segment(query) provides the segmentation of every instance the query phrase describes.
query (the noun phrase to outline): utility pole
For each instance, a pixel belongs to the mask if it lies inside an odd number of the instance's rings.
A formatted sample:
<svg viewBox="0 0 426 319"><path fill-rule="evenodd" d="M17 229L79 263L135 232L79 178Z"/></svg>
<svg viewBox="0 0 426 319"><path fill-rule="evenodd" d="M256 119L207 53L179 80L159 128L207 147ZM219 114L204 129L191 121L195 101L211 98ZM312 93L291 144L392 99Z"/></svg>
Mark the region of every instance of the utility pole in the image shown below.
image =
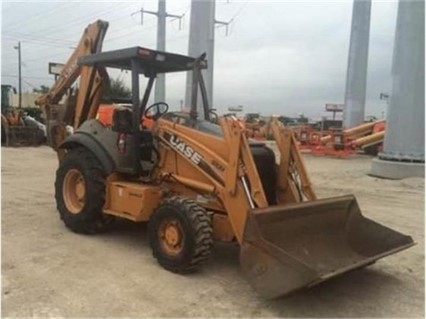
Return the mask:
<svg viewBox="0 0 426 319"><path fill-rule="evenodd" d="M18 45L13 48L18 50L18 74L19 72L18 79L19 99L18 102L18 108L21 108L22 106L22 83L21 66L21 43L19 40Z"/></svg>
<svg viewBox="0 0 426 319"><path fill-rule="evenodd" d="M215 20L215 24L217 24L221 26L225 26L226 30L226 36L228 36L229 24L233 21L231 20L227 22Z"/></svg>
<svg viewBox="0 0 426 319"><path fill-rule="evenodd" d="M226 35L228 35L228 26L232 21L227 22L217 21L215 18L215 0L205 0L207 1L191 0L191 9L190 32L189 39L188 56L197 57L203 53L207 53L207 62L208 66L207 70L203 70L204 77L209 107L213 109L213 82L214 58L215 25L226 26ZM185 106L187 107L191 104L192 80L192 72L188 72L187 77L185 99ZM199 97L199 101L197 101L199 117L203 118L203 108L201 105L201 97Z"/></svg>
<svg viewBox="0 0 426 319"><path fill-rule="evenodd" d="M166 0L158 0L158 10L157 12L141 9L141 24L143 24L143 14L145 13L149 14L156 15L158 19L157 30L157 51L166 51L166 18L171 17L179 19L179 29L181 29L181 20L183 17L183 15L178 15L168 14L166 11ZM158 74L157 77L155 87L155 102L165 102L165 74Z"/></svg>

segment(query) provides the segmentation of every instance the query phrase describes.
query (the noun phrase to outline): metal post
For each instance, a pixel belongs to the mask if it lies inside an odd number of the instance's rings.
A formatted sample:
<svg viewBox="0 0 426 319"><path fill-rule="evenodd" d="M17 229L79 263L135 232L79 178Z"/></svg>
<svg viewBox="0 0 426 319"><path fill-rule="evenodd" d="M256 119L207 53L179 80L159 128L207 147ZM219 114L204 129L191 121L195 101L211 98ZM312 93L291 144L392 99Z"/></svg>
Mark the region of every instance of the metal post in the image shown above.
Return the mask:
<svg viewBox="0 0 426 319"><path fill-rule="evenodd" d="M179 15L169 14L166 11L166 0L158 0L158 10L157 12L141 9L141 24L143 24L143 13L149 14L156 15L158 19L157 30L157 51L166 51L166 18L169 17L175 18L181 20L183 17L183 15ZM165 74L158 74L155 85L155 92L154 96L155 102L165 102ZM180 22L179 28L181 28L181 24Z"/></svg>
<svg viewBox="0 0 426 319"><path fill-rule="evenodd" d="M140 118L141 120L140 111L140 105L139 82L139 65L136 59L132 59L131 62L132 72L131 76L132 84L132 108L133 114L132 118L133 138L132 136L133 142L133 168L135 172L139 174L141 171L139 147L140 141Z"/></svg>
<svg viewBox="0 0 426 319"><path fill-rule="evenodd" d="M166 9L166 5L165 0L159 0L158 5L158 16L157 39L157 50L162 51L166 51L166 43L165 45L166 37L166 16L167 18ZM158 74L155 85L155 102L165 102L165 74Z"/></svg>
<svg viewBox="0 0 426 319"><path fill-rule="evenodd" d="M19 40L18 45L18 46L13 47L18 50L18 87L19 95L18 104L18 108L21 108L22 106L22 83L21 64L21 43Z"/></svg>
<svg viewBox="0 0 426 319"><path fill-rule="evenodd" d="M202 73L205 79L205 83L208 101L208 105L212 108L214 107L213 102L214 53L215 31L215 25L226 26L226 34L228 34L228 27L232 20L228 22L217 21L215 18L215 0L206 0L202 1L198 0L192 0L191 5L191 12L190 29L188 55L194 57L198 57L203 53L207 53L207 62L208 66L207 70L203 70ZM188 72L187 75L185 99L185 106L187 107L191 105L192 72ZM205 118L201 99L199 97L197 102L199 117L201 118Z"/></svg>
<svg viewBox="0 0 426 319"><path fill-rule="evenodd" d="M352 21L351 30L346 82L345 99L343 118L343 128L350 128L359 125L364 121L365 113L366 86L367 78L368 53L371 7L371 0L354 0L353 5Z"/></svg>
<svg viewBox="0 0 426 319"><path fill-rule="evenodd" d="M372 164L371 175L394 179L398 179L413 176L424 176L425 122L425 75L424 71L425 63L424 57L425 51L425 19L425 1L415 1L399 0L392 68L393 83L387 115L386 130L383 147L378 159L374 159Z"/></svg>
<svg viewBox="0 0 426 319"><path fill-rule="evenodd" d="M206 85L209 104L211 107L212 97L212 92L210 91L212 80L211 76L213 71L212 67L214 43L214 21L212 12L211 11L214 6L214 0L200 1L196 0L192 0L191 5L190 30L189 38L188 55L193 57L197 57L204 53L207 54L208 69L202 71L203 77L206 77ZM197 111L199 118L204 118L201 98L199 95L197 101L192 101L192 72L187 72L186 90L185 97L185 106L190 107L192 102L197 104Z"/></svg>
<svg viewBox="0 0 426 319"><path fill-rule="evenodd" d="M207 76L206 79L206 89L208 104L210 108L213 108L213 94L214 72L214 53L215 31L215 0L210 0L212 1L208 1L209 6L208 9L208 26L207 30L208 34L207 43L207 55L208 67L206 71ZM205 118L204 109L203 111L204 116Z"/></svg>

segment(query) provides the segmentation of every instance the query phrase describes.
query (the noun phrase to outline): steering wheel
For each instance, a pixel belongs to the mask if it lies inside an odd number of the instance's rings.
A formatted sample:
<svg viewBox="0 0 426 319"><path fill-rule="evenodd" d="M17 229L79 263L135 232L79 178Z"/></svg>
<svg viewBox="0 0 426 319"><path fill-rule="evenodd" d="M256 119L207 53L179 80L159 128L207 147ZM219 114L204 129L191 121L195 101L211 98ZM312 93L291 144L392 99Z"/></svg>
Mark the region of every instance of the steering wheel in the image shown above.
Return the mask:
<svg viewBox="0 0 426 319"><path fill-rule="evenodd" d="M163 102L158 102L151 105L147 108L146 108L144 112L144 116L148 119L156 120L158 119L164 114L168 111L169 107L167 103Z"/></svg>

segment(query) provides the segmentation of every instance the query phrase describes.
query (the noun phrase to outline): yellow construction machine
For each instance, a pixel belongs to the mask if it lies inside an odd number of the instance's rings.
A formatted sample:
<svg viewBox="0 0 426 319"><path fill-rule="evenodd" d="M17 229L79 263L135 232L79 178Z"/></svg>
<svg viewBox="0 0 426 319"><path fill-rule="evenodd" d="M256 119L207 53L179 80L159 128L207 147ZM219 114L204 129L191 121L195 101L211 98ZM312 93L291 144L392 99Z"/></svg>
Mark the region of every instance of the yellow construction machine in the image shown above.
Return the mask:
<svg viewBox="0 0 426 319"><path fill-rule="evenodd" d="M91 234L106 230L115 218L122 218L137 222L148 222L149 241L154 256L165 269L178 273L186 273L194 270L208 258L214 241L235 242L240 245L240 260L242 268L248 279L258 292L269 299L311 286L335 276L373 263L378 259L414 245L412 238L377 223L363 216L353 195L332 198L317 199L291 131L276 121L270 125L280 154L278 162L273 151L263 143L248 141L240 121L231 116L220 117L219 124L213 124L201 70L208 66L204 54L196 58L136 47L104 52L99 49L108 24L99 20L87 28L74 55L70 59L52 90L38 101L46 110L59 109L50 119L50 144L58 152L59 166L56 173L55 198L60 217L68 228L77 233ZM157 74L179 71L192 73L192 88L191 109L190 113L168 112L166 101L148 105L149 96ZM129 70L132 81L132 107L117 108L114 112L112 125L106 126L95 118L103 85L107 80L106 67ZM80 74L80 86L75 98L61 108L55 105L59 99L59 93L64 91ZM149 80L141 99L139 86L141 75ZM143 118L155 121L151 129L145 129ZM202 112L197 112L198 93L202 98ZM72 126L75 132L70 135L65 132L65 126Z"/></svg>

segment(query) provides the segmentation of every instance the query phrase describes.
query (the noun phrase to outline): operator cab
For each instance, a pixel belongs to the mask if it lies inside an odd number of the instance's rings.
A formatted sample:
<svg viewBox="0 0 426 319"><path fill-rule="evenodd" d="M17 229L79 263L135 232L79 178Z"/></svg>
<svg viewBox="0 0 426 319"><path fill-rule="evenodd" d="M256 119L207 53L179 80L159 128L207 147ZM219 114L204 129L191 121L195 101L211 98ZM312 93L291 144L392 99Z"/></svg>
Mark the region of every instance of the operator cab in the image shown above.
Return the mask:
<svg viewBox="0 0 426 319"><path fill-rule="evenodd" d="M108 150L119 150L109 153L115 163L115 171L138 176L149 176L152 171L153 165L152 158L160 156L154 144L152 132L145 123L150 121L154 122L160 118L209 134L221 137L223 135L221 127L213 122L217 116L213 113L208 104L207 95L201 71L207 67L207 62L204 54L197 58L151 50L140 47L134 47L120 50L99 53L82 57L77 62L82 65L113 68L131 71L132 81L132 93L131 108L116 109L113 115L113 121L112 130L105 131L105 137L101 138L99 133L101 129L96 121L82 125L79 129L85 129L92 124L92 135L102 143L117 143L108 146ZM178 112L168 112L169 105L162 101L146 106L157 74L183 71L192 71L191 109L190 113ZM268 202L272 204L276 203L274 186L275 182L275 154L262 143L250 141L250 147L256 166L262 177L262 183L267 195ZM139 90L139 78L141 74L148 78L148 83L141 100ZM201 95L204 116L200 119L197 114L197 104L199 91Z"/></svg>
<svg viewBox="0 0 426 319"><path fill-rule="evenodd" d="M150 168L143 162L149 162L152 154L155 150L153 144L153 137L148 125L143 124L154 122L163 116L172 121L180 118L183 125L187 125L215 135L222 135L221 130L219 126L210 123L211 112L207 100L207 95L202 75L201 70L207 68L207 62L204 54L197 58L153 50L141 47L140 46L88 55L79 58L78 64L100 68L112 68L131 71L131 87L132 91L131 108L115 109L113 116L113 123L112 130L120 135L131 135L134 150L131 173L139 175L149 174ZM176 72L184 71L192 71L192 79L191 110L190 114L178 113L167 113L170 106L165 102L157 102L147 107L148 100L157 74ZM200 89L203 105L204 119L198 119L197 112L197 102L198 88ZM139 90L140 80L140 74L148 78L148 83L142 97Z"/></svg>

